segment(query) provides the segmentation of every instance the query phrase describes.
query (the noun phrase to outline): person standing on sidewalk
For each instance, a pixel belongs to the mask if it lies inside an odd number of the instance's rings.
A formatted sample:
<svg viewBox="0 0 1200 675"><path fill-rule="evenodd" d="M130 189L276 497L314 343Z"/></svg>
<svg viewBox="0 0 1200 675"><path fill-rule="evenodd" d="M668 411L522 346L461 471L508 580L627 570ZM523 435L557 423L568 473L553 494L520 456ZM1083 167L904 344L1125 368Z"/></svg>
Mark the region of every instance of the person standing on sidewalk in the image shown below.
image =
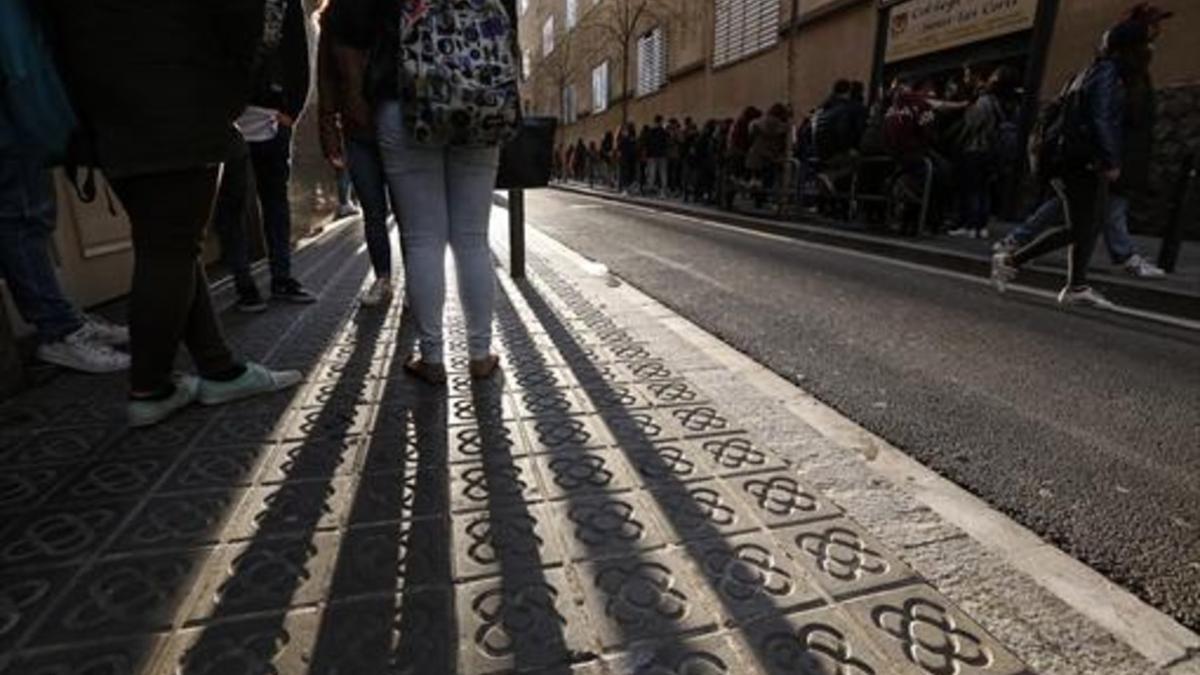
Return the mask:
<svg viewBox="0 0 1200 675"><path fill-rule="evenodd" d="M1000 66L989 78L982 91L964 112L961 129L958 136L959 152L958 170L959 198L958 228L950 231L948 235L989 239L988 226L991 218L993 184L1005 159L1002 149L1001 128L1009 118L1008 104L1014 95L1019 81L1019 75L1012 67Z"/></svg>
<svg viewBox="0 0 1200 675"><path fill-rule="evenodd" d="M275 371L234 358L212 305L202 259L203 244L223 159L227 155L233 120L245 106L255 50L271 32L264 1L226 0L180 3L111 0L101 3L49 0L43 4L48 9L65 80L86 129L91 130L95 156L130 218L135 259L130 305L131 353L129 423L137 428L158 423L194 401L211 406L294 386L303 378L297 371ZM200 377L172 373L179 344L186 345Z"/></svg>
<svg viewBox="0 0 1200 675"><path fill-rule="evenodd" d="M663 116L655 116L654 123L645 134L646 176L646 190L653 189L656 195L665 196L668 191L668 155L670 139L669 134L664 124Z"/></svg>
<svg viewBox="0 0 1200 675"><path fill-rule="evenodd" d="M0 215L0 276L5 280L21 317L35 328L38 344L35 354L39 360L75 370L92 373L117 372L129 368L129 355L112 347L128 343L129 336L126 328L80 313L62 291L49 251L56 218L54 190L47 164L58 149L46 145L65 145L68 129L65 125L59 135L45 128L48 109L57 109L64 121L72 116L39 21L24 0L19 0L0 7Z"/></svg>
<svg viewBox="0 0 1200 675"><path fill-rule="evenodd" d="M261 211L271 278L270 291L272 299L303 304L315 302L317 297L309 292L293 277L291 268L292 224L288 191L291 171L292 131L306 104L310 83L310 53L304 8L301 0L271 0L282 12L277 48L260 51L254 68L250 101L235 123L241 137L231 143L213 223L220 237L224 261L231 268L238 294L237 309L248 312L261 312L267 308L251 273L248 240L244 217L251 182L247 171L253 169L253 181Z"/></svg>
<svg viewBox="0 0 1200 675"><path fill-rule="evenodd" d="M1049 181L1063 203L1066 225L1046 232L1032 242L1014 252L997 252L992 259L992 280L1001 292L1023 264L1065 246L1071 246L1067 284L1059 295L1060 303L1108 309L1114 304L1087 283L1088 268L1101 222L1110 212L1109 193L1121 177L1125 150L1123 134L1127 109L1127 83L1146 74L1139 72L1149 66L1146 52L1152 50L1153 29L1144 22L1125 19L1108 31L1100 55L1071 85L1065 95L1062 148L1055 173Z"/></svg>
<svg viewBox="0 0 1200 675"><path fill-rule="evenodd" d="M362 207L364 232L368 253L375 278L372 284L359 300L364 307L371 307L389 304L394 292L392 250L388 227L389 204L384 170L374 126L372 109L364 94L369 51L373 43L374 28L353 11L353 5L361 0L325 0L317 13L320 27L317 60L320 140L325 157L337 170L347 169Z"/></svg>
<svg viewBox="0 0 1200 675"><path fill-rule="evenodd" d="M418 1L358 0L354 10L377 28L370 66L369 91L375 92L375 123L383 165L399 215L405 252L407 297L415 318L420 356L405 361L405 369L425 382L444 385L446 378L443 326L446 285L446 248L454 253L460 300L466 321L469 374L477 380L495 374L500 360L491 350L495 295L495 280L488 240L492 196L499 162L499 144L514 134L519 116L518 65L514 8L500 0L434 5ZM466 90L485 92L490 105L468 109L461 105ZM469 62L472 68L448 70L448 62ZM448 47L448 51L433 50L434 43Z"/></svg>

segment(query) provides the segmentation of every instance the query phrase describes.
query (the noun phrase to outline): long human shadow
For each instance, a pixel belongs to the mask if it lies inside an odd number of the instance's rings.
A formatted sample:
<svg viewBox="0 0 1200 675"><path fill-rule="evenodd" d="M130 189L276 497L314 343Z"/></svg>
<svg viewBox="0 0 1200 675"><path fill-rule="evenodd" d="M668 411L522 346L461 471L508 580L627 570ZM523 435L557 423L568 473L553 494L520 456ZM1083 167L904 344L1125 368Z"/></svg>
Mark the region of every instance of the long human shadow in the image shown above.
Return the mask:
<svg viewBox="0 0 1200 675"><path fill-rule="evenodd" d="M284 435L299 436L297 444L288 446L288 459L281 466L281 483L251 493L254 500L263 493L262 509L253 515L251 523L234 524L253 531L248 542L229 542L228 572L218 586L200 597L190 622L204 622L199 634L179 660L177 673L211 673L214 665L229 657L232 644L241 658L270 669L281 647L292 639L287 611L296 605L317 604L323 593L313 574L336 545L337 503L352 486L352 479L344 476L347 462L353 462L362 436L366 407L360 404L364 383L369 381L387 314L360 313L355 321L355 338L345 354L321 367L337 378L324 392L326 400L324 407L299 410Z"/></svg>
<svg viewBox="0 0 1200 675"><path fill-rule="evenodd" d="M720 602L723 616L730 617L726 624L741 628L750 623L763 634L778 636L790 644L795 631L776 602L806 582L801 578L789 579L787 574L752 553L744 546L733 546L711 518L717 512L708 505L698 503L687 489L689 485L676 476L675 468L656 452L643 453L635 461L632 450L654 448L655 444L628 408L608 404L622 397L591 356L529 280L515 280L514 285L578 380L589 384L584 390L598 410L605 410L604 417L609 425L623 430L616 446L632 465L640 465L642 472L657 477L657 486L644 492L664 506L658 510L678 533L689 533L679 545L704 573L698 575ZM749 641L754 658L765 668L780 668L779 640ZM805 644L792 644L788 663L807 673L806 667L820 671L820 664L812 662ZM660 502L664 493L683 498L686 508L668 508ZM597 591L613 597L614 589L605 587L602 574L591 580ZM656 654L671 654L674 650L672 644L659 642ZM635 641L647 637L632 630L636 624L625 629L628 637ZM823 601L813 596L805 604L811 607L819 606ZM619 341L624 339L621 330L615 329L612 336ZM623 617L612 617L618 623L623 623Z"/></svg>
<svg viewBox="0 0 1200 675"><path fill-rule="evenodd" d="M587 444L566 443L540 452L535 445L528 467L541 460L543 484L561 494L546 494L541 509L555 521L541 524L542 537L552 537L556 528L564 533L554 546L562 548L556 553L566 563L618 558L628 570L652 570L655 564L643 545L649 514L636 512L622 497L629 495L611 492L616 476L604 463L604 454ZM497 297L497 321L507 357L505 364L506 376L519 386L515 390L524 423L552 438L565 428L567 436L580 433L581 411L539 344L518 314L506 292ZM567 648L559 672L566 673L571 665L597 660L599 655L586 650L572 652L565 633L573 622L579 632L586 628L570 599L558 597L567 589L549 582L546 594L512 607L514 619L503 621L519 663L524 652L535 656L549 644ZM665 597L638 620L618 626L622 645L645 638L644 629L654 629L658 644L681 651L687 628L677 623L682 617L674 597ZM512 562L503 569L502 583L506 589L519 590L528 576L531 556L514 555ZM548 642L544 630L522 630L532 612L540 622L554 629ZM502 424L493 422L486 427L499 430ZM593 638L586 633L578 632L576 638ZM637 610L629 603L624 609Z"/></svg>
<svg viewBox="0 0 1200 675"><path fill-rule="evenodd" d="M384 381L375 422L368 435L360 468L361 475L334 570L327 603L322 612L309 671L315 675L349 673L452 673L453 640L456 630L450 594L448 495L446 488L447 438L445 392L414 381L403 369L403 357L410 351L402 334Z"/></svg>

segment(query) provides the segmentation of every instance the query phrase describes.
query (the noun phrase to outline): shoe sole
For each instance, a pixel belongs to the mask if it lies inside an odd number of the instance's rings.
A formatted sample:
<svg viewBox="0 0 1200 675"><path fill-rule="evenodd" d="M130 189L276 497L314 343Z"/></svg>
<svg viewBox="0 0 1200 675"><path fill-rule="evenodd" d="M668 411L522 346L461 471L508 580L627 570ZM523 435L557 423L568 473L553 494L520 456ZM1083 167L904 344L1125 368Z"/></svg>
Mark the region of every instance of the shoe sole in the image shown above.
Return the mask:
<svg viewBox="0 0 1200 675"><path fill-rule="evenodd" d="M35 356L39 361L70 370L90 374L109 374L127 371L130 368L128 364L118 367L99 367L93 366L83 363L72 362L65 359L49 358L39 354Z"/></svg>
<svg viewBox="0 0 1200 675"><path fill-rule="evenodd" d="M295 387L304 379L301 377L292 381L280 382L274 383L272 387L265 389L243 392L236 395L225 398L209 399L205 397L202 390L195 399L198 404L205 406L213 406L224 405L263 395L274 393Z"/></svg>

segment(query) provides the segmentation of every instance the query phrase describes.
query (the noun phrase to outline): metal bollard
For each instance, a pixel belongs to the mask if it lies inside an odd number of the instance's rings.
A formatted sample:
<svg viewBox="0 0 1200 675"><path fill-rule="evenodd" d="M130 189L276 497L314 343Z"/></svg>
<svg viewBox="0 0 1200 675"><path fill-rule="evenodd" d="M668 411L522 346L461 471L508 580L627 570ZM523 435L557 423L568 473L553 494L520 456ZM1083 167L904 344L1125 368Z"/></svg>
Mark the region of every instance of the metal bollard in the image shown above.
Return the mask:
<svg viewBox="0 0 1200 675"><path fill-rule="evenodd" d="M1194 154L1190 154L1185 157L1181 171L1173 193L1171 213L1164 231L1157 262L1158 266L1169 273L1174 272L1179 256L1182 240L1184 211L1191 186L1197 172Z"/></svg>
<svg viewBox="0 0 1200 675"><path fill-rule="evenodd" d="M513 279L525 279L525 214L524 191L519 189L515 189L508 192L510 264L510 274Z"/></svg>

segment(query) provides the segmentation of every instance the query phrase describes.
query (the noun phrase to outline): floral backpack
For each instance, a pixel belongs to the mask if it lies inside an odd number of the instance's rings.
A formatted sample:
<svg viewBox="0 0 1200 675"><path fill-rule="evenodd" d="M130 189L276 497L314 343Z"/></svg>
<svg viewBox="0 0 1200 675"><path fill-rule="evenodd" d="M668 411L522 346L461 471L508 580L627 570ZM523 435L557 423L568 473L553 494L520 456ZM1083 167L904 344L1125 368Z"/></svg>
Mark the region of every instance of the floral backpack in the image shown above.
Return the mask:
<svg viewBox="0 0 1200 675"><path fill-rule="evenodd" d="M399 59L400 89L406 128L418 143L430 145L486 146L500 145L516 135L520 116L515 31L501 0L402 0Z"/></svg>

